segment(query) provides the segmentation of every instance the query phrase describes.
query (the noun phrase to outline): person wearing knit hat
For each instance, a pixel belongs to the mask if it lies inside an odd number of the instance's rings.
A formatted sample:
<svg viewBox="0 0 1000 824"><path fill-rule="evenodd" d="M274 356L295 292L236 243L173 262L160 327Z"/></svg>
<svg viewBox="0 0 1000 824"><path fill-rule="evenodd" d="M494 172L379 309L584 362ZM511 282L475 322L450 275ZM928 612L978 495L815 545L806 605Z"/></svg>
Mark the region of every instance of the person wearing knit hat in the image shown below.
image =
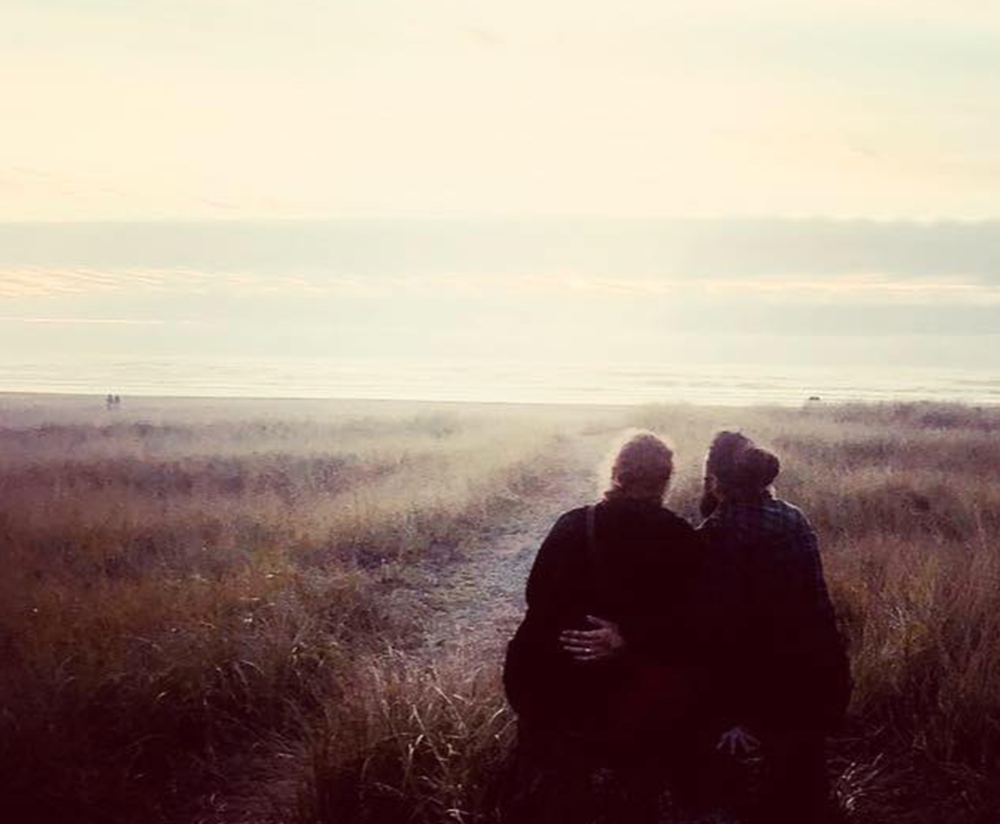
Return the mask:
<svg viewBox="0 0 1000 824"><path fill-rule="evenodd" d="M708 546L706 588L701 598L709 613L702 622L715 664L721 750L735 757L758 750L764 767L757 809L751 813L753 820L775 824L825 824L835 818L827 775L823 740L842 720L851 692L850 667L824 579L816 536L804 512L773 495L771 487L780 475L780 459L739 432L724 431L716 436L707 455L702 510L706 518L699 531Z"/></svg>
<svg viewBox="0 0 1000 824"><path fill-rule="evenodd" d="M755 446L743 450L738 457L735 469L735 491L744 490L751 496L770 487L777 478L780 471L780 461L776 455L764 449Z"/></svg>

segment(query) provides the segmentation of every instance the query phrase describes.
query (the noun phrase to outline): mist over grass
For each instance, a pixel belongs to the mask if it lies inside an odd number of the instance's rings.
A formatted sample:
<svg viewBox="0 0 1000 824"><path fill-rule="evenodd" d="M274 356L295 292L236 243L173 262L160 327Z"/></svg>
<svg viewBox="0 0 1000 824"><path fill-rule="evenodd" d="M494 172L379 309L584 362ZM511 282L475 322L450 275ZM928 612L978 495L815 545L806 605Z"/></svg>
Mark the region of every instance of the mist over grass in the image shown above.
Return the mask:
<svg viewBox="0 0 1000 824"><path fill-rule="evenodd" d="M612 440L624 426L647 426L672 438L680 461L670 505L689 517L695 512L704 449L715 429L736 426L779 451L784 464L779 493L806 509L820 533L829 582L852 650L857 689L848 727L833 749L841 800L852 822L877 824L987 824L1000 802L1000 484L1000 411L928 405L812 406L802 410L647 407L617 410L412 404L135 401L115 415L84 399L7 399L0 408L0 651L0 789L13 822L219 821L378 822L492 822L514 724L498 683L499 651L459 647L438 654L423 647L427 594L439 588L439 572L490 551L484 537L519 519L566 480L564 456L578 437Z"/></svg>

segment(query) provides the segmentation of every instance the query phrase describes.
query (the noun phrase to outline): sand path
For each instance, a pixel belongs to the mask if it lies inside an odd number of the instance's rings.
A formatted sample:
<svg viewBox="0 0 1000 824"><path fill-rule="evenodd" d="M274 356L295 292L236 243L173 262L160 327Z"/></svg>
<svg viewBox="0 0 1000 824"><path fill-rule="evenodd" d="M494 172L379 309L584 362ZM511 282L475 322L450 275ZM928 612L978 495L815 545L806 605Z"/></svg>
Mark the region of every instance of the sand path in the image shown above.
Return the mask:
<svg viewBox="0 0 1000 824"><path fill-rule="evenodd" d="M597 472L611 442L611 431L585 435L575 434L559 440L554 472L536 497L526 503L515 518L490 527L457 548L450 560L430 559L414 567L419 588L400 591L403 600L397 605L418 616L422 638L408 653L425 659L429 663L456 652L464 659L500 666L505 647L523 616L525 585L539 547L560 514L595 501L599 488ZM256 824L261 820L241 810L242 805L238 799L230 805L214 803L214 813L195 817L196 824ZM691 818L670 809L667 798L661 824L738 824L726 817Z"/></svg>
<svg viewBox="0 0 1000 824"><path fill-rule="evenodd" d="M470 660L499 665L506 645L523 616L525 584L539 547L560 514L569 510L595 501L599 488L598 470L611 442L609 433L570 437L561 442L558 469L544 493L531 502L522 516L503 526L492 528L479 536L474 546L466 547L468 554L465 560L452 564L440 571L437 585L431 589L431 617L427 621L422 652L432 659L453 650L463 650L474 655ZM733 817L721 812L692 815L674 807L668 793L661 800L661 824L740 824Z"/></svg>
<svg viewBox="0 0 1000 824"><path fill-rule="evenodd" d="M539 547L558 517L568 510L594 502L598 488L597 471L609 442L608 434L567 437L559 441L555 472L537 497L527 503L525 511L510 521L487 529L462 548L462 560L428 570L436 579L427 596L428 615L424 630L424 652L433 657L458 648L474 652L478 661L498 660L523 615L525 585Z"/></svg>
<svg viewBox="0 0 1000 824"><path fill-rule="evenodd" d="M429 664L458 651L474 660L499 666L506 645L524 614L524 587L538 548L561 513L595 500L596 469L609 442L609 434L598 435L571 435L558 441L554 471L535 498L519 508L518 516L497 523L439 557L425 559L407 572L410 584L389 595L390 607L410 616L419 630L414 645L406 649L407 654L423 659ZM275 781L274 755L266 749L234 761L229 776L244 776L227 789L199 799L197 812L176 818L184 824L261 824L261 804L258 783ZM278 790L278 796L293 792L296 775ZM284 820L280 815L267 821Z"/></svg>

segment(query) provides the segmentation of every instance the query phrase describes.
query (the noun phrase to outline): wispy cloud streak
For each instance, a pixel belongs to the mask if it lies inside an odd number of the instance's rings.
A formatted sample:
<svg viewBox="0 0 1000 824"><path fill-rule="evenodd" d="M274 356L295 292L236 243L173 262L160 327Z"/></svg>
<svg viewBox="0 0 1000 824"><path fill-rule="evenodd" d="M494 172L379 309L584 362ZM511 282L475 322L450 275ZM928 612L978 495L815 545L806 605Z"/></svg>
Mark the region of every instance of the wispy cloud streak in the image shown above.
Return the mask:
<svg viewBox="0 0 1000 824"><path fill-rule="evenodd" d="M842 275L787 275L717 278L664 276L630 277L602 276L564 272L486 276L449 273L425 275L281 275L250 273L213 273L194 269L116 270L111 271L76 268L56 269L23 267L0 269L0 300L75 296L176 294L191 296L333 298L379 299L406 294L435 294L443 296L502 296L540 299L567 294L596 297L661 297L688 295L725 298L740 295L779 296L784 299L854 301L902 300L917 303L937 301L966 304L976 302L1000 303L1000 285L961 274L909 278L878 273Z"/></svg>
<svg viewBox="0 0 1000 824"><path fill-rule="evenodd" d="M166 325L167 321L152 319L106 318L47 317L0 316L0 323L16 323L34 325L88 325L111 326L161 326ZM185 326L188 321L177 322Z"/></svg>

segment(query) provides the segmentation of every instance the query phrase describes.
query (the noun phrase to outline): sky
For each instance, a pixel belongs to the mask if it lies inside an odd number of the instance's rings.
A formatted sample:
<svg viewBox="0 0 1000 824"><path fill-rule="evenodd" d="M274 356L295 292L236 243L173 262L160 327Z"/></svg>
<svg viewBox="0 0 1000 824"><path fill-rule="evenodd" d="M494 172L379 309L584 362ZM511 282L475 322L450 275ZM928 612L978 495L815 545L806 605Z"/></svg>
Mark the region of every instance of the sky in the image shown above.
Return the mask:
<svg viewBox="0 0 1000 824"><path fill-rule="evenodd" d="M534 216L661 217L759 215L937 219L993 217L1000 170L1000 6L980 0L820 0L629 0L284 0L4 0L0 30L0 67L5 83L0 216L12 220L299 217Z"/></svg>
<svg viewBox="0 0 1000 824"><path fill-rule="evenodd" d="M0 11L0 70L4 116L0 137L0 343L9 358L58 354L323 354L333 357L469 356L729 360L754 356L802 362L1000 366L996 336L1000 329L1000 6L978 0L696 0L325 0L5 0Z"/></svg>

